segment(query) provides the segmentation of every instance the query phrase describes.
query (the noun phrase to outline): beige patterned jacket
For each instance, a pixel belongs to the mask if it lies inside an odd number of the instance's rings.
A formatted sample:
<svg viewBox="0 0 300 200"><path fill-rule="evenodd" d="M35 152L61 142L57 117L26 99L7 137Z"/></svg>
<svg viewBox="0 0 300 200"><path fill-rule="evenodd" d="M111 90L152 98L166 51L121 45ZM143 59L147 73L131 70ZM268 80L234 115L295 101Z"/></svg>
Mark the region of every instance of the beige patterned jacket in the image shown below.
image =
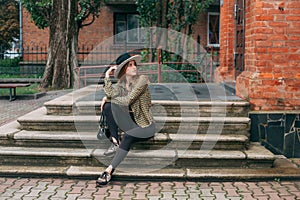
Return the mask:
<svg viewBox="0 0 300 200"><path fill-rule="evenodd" d="M132 86L131 90L128 92L126 89L125 83L121 82L118 82L113 86L110 78L104 78L104 91L109 101L116 104L124 106L130 106L133 112L135 120L138 125L142 127L146 127L150 125L153 121L152 114L150 110L151 104L151 100L150 91L148 87L149 83L148 77L144 75L140 75L136 81L136 84Z"/></svg>

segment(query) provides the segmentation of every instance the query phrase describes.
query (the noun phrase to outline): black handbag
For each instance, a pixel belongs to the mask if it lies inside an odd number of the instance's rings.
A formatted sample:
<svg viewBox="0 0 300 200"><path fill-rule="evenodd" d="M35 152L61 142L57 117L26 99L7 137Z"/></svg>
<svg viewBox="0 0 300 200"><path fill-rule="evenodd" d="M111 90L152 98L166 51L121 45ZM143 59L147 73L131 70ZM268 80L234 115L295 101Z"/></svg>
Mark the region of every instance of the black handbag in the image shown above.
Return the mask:
<svg viewBox="0 0 300 200"><path fill-rule="evenodd" d="M101 112L99 123L99 127L97 135L97 139L100 140L104 139L105 138L109 138L110 136L110 132L108 128L108 125L107 124L105 114L104 116L103 112Z"/></svg>

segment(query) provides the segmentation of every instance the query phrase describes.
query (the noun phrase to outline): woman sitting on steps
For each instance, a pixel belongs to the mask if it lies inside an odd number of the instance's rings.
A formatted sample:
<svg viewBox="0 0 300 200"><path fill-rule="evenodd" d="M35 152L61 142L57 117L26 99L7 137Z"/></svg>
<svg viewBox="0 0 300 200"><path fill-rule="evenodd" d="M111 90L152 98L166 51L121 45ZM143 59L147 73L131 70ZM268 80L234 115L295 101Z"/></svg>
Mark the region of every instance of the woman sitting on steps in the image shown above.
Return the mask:
<svg viewBox="0 0 300 200"><path fill-rule="evenodd" d="M133 143L150 139L155 135L155 126L150 108L151 106L151 100L148 77L144 75L138 75L137 68L137 62L142 58L138 55L130 56L127 52L117 58L116 62L117 66L113 66L108 69L105 75L104 84L104 91L107 96L102 99L101 110L105 115L111 135L111 140L116 150L111 163L101 175L96 182L97 185L105 185L110 182L113 173L117 166L121 163L128 153ZM110 77L110 73L114 70L114 76L119 80L113 87ZM118 137L118 128L125 132L121 142Z"/></svg>

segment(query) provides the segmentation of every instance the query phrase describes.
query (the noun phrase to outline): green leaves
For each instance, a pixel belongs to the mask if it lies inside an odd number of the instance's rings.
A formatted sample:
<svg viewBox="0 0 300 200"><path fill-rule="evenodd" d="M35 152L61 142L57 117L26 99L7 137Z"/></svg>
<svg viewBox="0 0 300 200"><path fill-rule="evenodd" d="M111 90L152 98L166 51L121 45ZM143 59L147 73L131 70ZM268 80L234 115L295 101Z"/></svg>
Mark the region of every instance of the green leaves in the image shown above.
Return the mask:
<svg viewBox="0 0 300 200"><path fill-rule="evenodd" d="M94 18L99 16L101 5L103 1L101 0L80 0L78 1L79 5L79 9L78 13L76 17L76 20L80 27L91 24L94 20ZM92 16L92 21L88 22L89 23L83 24L83 22L90 16Z"/></svg>
<svg viewBox="0 0 300 200"><path fill-rule="evenodd" d="M50 22L51 14L53 14L53 8L52 1L50 0L22 0L23 4L27 10L31 15L32 20L38 28L43 29L49 26ZM86 20L91 14L93 19L99 16L100 8L101 4L103 0L78 0L78 6L79 4L78 12L75 18L80 28L81 27L82 27L85 20ZM88 25L90 24L95 20L92 20L92 22L89 22Z"/></svg>
<svg viewBox="0 0 300 200"><path fill-rule="evenodd" d="M137 6L137 10L139 13L139 18L141 26L146 27L152 26L158 19L159 16L160 18L160 6L156 6L159 5L159 0L137 0L136 2Z"/></svg>
<svg viewBox="0 0 300 200"><path fill-rule="evenodd" d="M23 4L27 10L31 15L31 19L35 24L38 28L43 29L49 26L50 19L52 7L52 4L51 0L22 0Z"/></svg>
<svg viewBox="0 0 300 200"><path fill-rule="evenodd" d="M137 10L140 15L140 22L142 26L150 26L154 24L156 25L159 24L158 21L166 21L169 25L166 27L179 31L187 25L191 25L195 24L198 19L199 14L207 9L213 0L171 0L173 1L167 0L137 0L136 2L137 6ZM164 11L164 7L166 10Z"/></svg>
<svg viewBox="0 0 300 200"><path fill-rule="evenodd" d="M14 38L18 38L19 34L19 22L18 18L19 18L18 6L18 2L9 0L0 0L0 45L5 51L5 49L10 47L10 42L12 42Z"/></svg>
<svg viewBox="0 0 300 200"><path fill-rule="evenodd" d="M159 28L165 28L169 29L174 30L187 36L190 36L192 33L192 27L199 19L199 15L206 10L209 6L214 0L136 0L137 7L140 17L140 22L141 26L148 27L155 26ZM166 45L173 45L176 53L171 55L166 51L163 52L163 61L174 61L178 62L182 61L182 55L187 54L189 45L188 46L189 40L184 39L186 38L179 34L175 37L177 38L172 38L172 41L163 41L162 43L169 43ZM194 78L195 79L197 72L194 74L188 74L181 72L190 82L195 82ZM187 66L183 65L169 66L176 70L184 70ZM156 37L156 39L165 40L165 38ZM160 35L159 29L155 35ZM157 44L161 43L158 41Z"/></svg>

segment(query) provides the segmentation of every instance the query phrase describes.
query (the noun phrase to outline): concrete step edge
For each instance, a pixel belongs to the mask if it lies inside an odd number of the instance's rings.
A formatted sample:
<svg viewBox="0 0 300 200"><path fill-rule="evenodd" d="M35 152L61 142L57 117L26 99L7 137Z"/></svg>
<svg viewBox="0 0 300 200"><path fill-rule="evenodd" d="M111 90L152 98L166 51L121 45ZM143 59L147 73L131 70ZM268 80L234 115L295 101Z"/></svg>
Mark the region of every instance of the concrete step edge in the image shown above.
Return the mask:
<svg viewBox="0 0 300 200"><path fill-rule="evenodd" d="M95 132L86 132L64 131L59 131L61 132L53 131L31 131L21 130L13 135L12 138L15 140L35 140L33 139L42 140L62 140L60 141L69 140L93 140L97 141L96 134ZM156 141L162 141L169 140L186 142L197 141L228 141L243 142L248 141L248 137L244 135L229 134L225 135L213 134L180 134L156 133L154 139Z"/></svg>
<svg viewBox="0 0 300 200"><path fill-rule="evenodd" d="M142 172L144 169L136 169L135 172L128 172L117 169L114 174L112 181L119 180L129 181L132 180L142 180L146 181L163 180L184 180L207 181L223 181L227 180L231 181L238 180L236 181L249 180L273 180L276 178L280 178L280 180L289 180L300 179L300 169L292 165L288 159L275 159L280 161L282 166L276 166L272 168L263 169L241 169L233 168L211 169L193 169L189 168L175 169L164 169ZM106 168L102 167L78 166L73 166L73 165L64 167L54 166L9 166L0 165L0 175L19 177L54 177L85 178L93 180L96 180L101 172Z"/></svg>
<svg viewBox="0 0 300 200"><path fill-rule="evenodd" d="M90 93L94 93L100 86L102 89L102 86L96 85L89 85L89 86L71 91L71 92L66 94L62 96L49 101L44 103L44 105L61 105L65 104L68 105L72 105L83 96L88 94Z"/></svg>
<svg viewBox="0 0 300 200"><path fill-rule="evenodd" d="M289 160L284 159L285 167L264 168L256 169L234 168L227 168L215 169L211 168L197 169L190 168L174 169L167 169L153 170L152 172L150 168L147 172L147 169L132 169L128 172L123 170L116 170L113 177L113 180L148 180L150 181L163 179L172 180L187 180L206 181L210 181L217 180L215 181L227 180L231 181L236 180L240 181L243 180L274 180L274 178L287 179L300 179L300 170L294 166L289 165ZM66 172L67 176L74 177L87 176L91 178L97 178L101 172L103 168L95 167L83 167L71 166Z"/></svg>
<svg viewBox="0 0 300 200"><path fill-rule="evenodd" d="M179 101L157 100L152 100L152 105L158 104L159 105L179 106L193 106L191 107L198 106L222 106L236 107L234 106L241 107L247 107L251 104L249 102L245 101L183 101L177 100ZM84 106L91 107L96 106L100 106L101 102L102 101L78 101L73 103L77 106L76 107ZM51 103L47 103L46 105L51 105L55 106L55 105L59 106L63 106L64 105L63 102L59 103L60 102L55 102ZM69 104L65 104L68 106L69 106Z"/></svg>
<svg viewBox="0 0 300 200"><path fill-rule="evenodd" d="M48 156L61 157L59 156L70 157L91 157L92 153L93 150L73 148L60 148L50 147L45 148L39 147L6 147L2 146L0 149L0 155L3 156L34 156L39 157Z"/></svg>
<svg viewBox="0 0 300 200"><path fill-rule="evenodd" d="M76 116L72 115L70 116L65 116L47 115L46 112L46 108L42 107L23 116L18 118L17 121L20 122L45 122L45 121L62 123L69 122L82 122L86 121L91 122L96 122L99 120L99 116L94 115L80 115ZM154 117L154 120L160 122L158 121L167 122L184 122L189 123L194 122L207 122L228 123L248 123L250 122L250 118L246 117Z"/></svg>
<svg viewBox="0 0 300 200"><path fill-rule="evenodd" d="M142 158L167 158L204 159L235 159L242 160L246 159L257 160L274 160L275 156L269 151L263 147L258 145L252 144L248 150L241 151L237 150L182 150L170 149L148 150L132 150L129 152L127 157ZM21 156L52 157L83 157L87 158L92 157L103 157L103 154L107 147L104 149L88 149L80 148L82 149L74 148L57 148L49 147L51 148L31 147L4 147L2 146L0 150L0 156Z"/></svg>

